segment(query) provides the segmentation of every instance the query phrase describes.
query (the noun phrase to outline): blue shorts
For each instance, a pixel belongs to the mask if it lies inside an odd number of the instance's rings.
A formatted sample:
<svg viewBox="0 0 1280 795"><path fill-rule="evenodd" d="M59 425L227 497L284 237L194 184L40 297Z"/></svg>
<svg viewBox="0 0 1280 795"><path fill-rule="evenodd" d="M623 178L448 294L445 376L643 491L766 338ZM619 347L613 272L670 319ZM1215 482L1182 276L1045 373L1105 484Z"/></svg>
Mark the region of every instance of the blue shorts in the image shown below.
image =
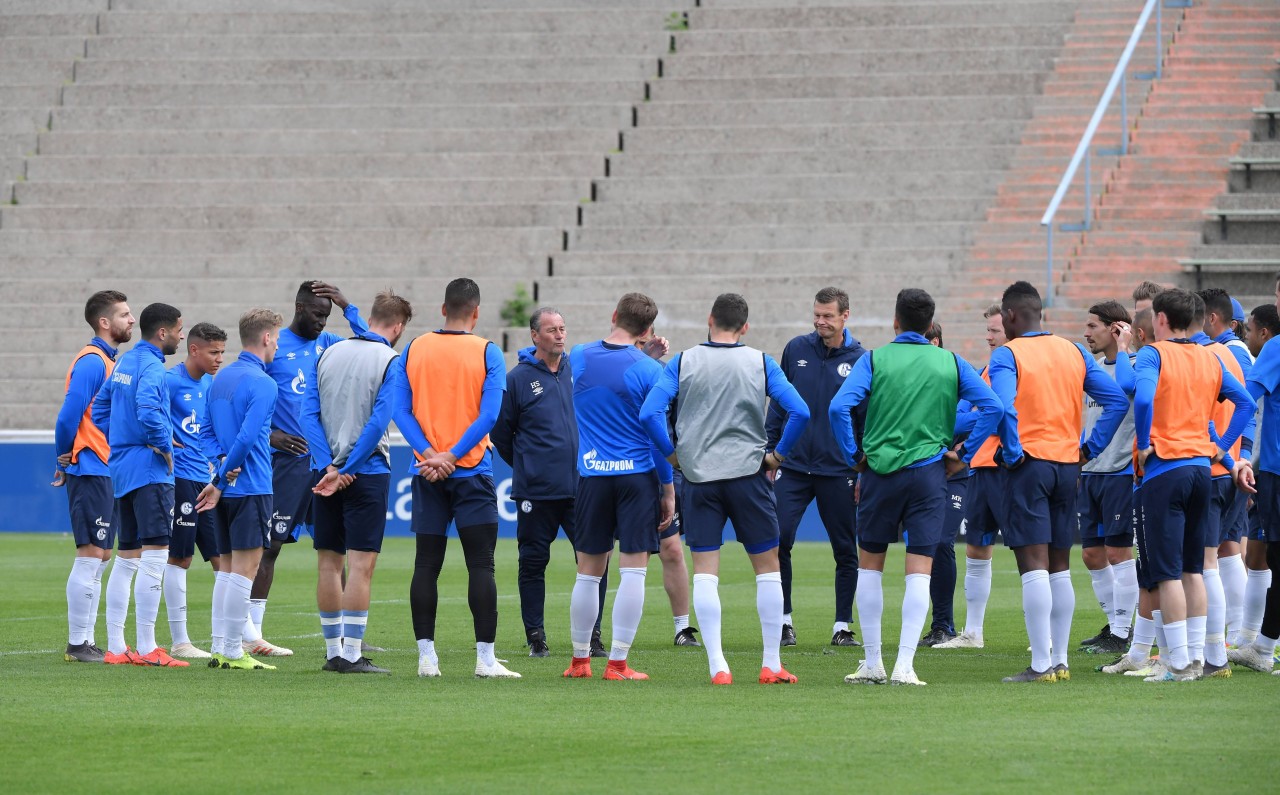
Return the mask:
<svg viewBox="0 0 1280 795"><path fill-rule="evenodd" d="M221 497L213 512L215 516L215 527L218 533L218 548L221 554L228 554L234 551L261 549L271 546L272 504L273 495L252 495L239 497Z"/></svg>
<svg viewBox="0 0 1280 795"><path fill-rule="evenodd" d="M1228 522L1234 510L1234 498L1238 491L1231 476L1211 478L1210 496L1211 508L1208 519L1208 528L1205 533L1206 547L1216 547L1226 540L1229 530Z"/></svg>
<svg viewBox="0 0 1280 795"><path fill-rule="evenodd" d="M1077 522L1075 509L1077 484L1080 472L1080 465L1045 461L1025 456L1023 462L1016 468L1008 471L1006 484L1008 493L1007 520L1002 528L1006 546L1013 548L1047 544L1056 549L1070 549L1074 539L1074 530Z"/></svg>
<svg viewBox="0 0 1280 795"><path fill-rule="evenodd" d="M1134 546L1133 513L1133 477L1127 474L1082 474L1076 506L1082 548L1090 548L1104 545L1109 547L1128 548Z"/></svg>
<svg viewBox="0 0 1280 795"><path fill-rule="evenodd" d="M306 455L301 456L275 451L272 456L272 488L273 494L272 543L292 543L297 540L299 527L304 525L309 527L313 523L312 512L313 494L311 490L318 481L318 474L311 469L311 458Z"/></svg>
<svg viewBox="0 0 1280 795"><path fill-rule="evenodd" d="M660 486L656 471L612 476L580 477L575 501L576 550L585 554L603 554L611 551L616 538L621 553L656 553L659 549L658 526L660 519Z"/></svg>
<svg viewBox="0 0 1280 795"><path fill-rule="evenodd" d="M433 483L420 476L412 477L412 502L411 527L414 533L442 536L446 535L451 522L458 528L495 525L499 522L494 481L489 475L476 474L466 477L453 477Z"/></svg>
<svg viewBox="0 0 1280 795"><path fill-rule="evenodd" d="M119 513L110 476L87 476L66 474L65 479L71 527L76 546L92 545L110 551L114 546L119 524Z"/></svg>
<svg viewBox="0 0 1280 795"><path fill-rule="evenodd" d="M947 500L940 544L953 545L957 538L965 528L965 503L968 491L969 478L948 479L947 484Z"/></svg>
<svg viewBox="0 0 1280 795"><path fill-rule="evenodd" d="M1250 495L1243 491L1235 489L1232 505L1224 524L1221 540L1237 542L1248 533L1250 527L1249 512L1249 499Z"/></svg>
<svg viewBox="0 0 1280 795"><path fill-rule="evenodd" d="M172 528L175 488L173 484L163 483L151 483L140 487L118 498L120 518L119 550L137 550L144 546L168 546Z"/></svg>
<svg viewBox="0 0 1280 795"><path fill-rule="evenodd" d="M1202 573L1211 506L1211 484L1208 466L1181 466L1144 479L1140 494L1141 530L1139 541L1148 579L1153 585L1179 579L1184 573L1197 574Z"/></svg>
<svg viewBox="0 0 1280 795"><path fill-rule="evenodd" d="M682 473L678 470L673 470L673 482L675 501L675 510L672 522L665 530L661 531L659 536L660 540L684 534L684 527L682 515L682 499L684 479Z"/></svg>
<svg viewBox="0 0 1280 795"><path fill-rule="evenodd" d="M857 509L857 534L859 547L867 552L883 553L889 544L897 543L900 528L909 553L932 557L940 540L948 503L948 487L944 463L940 460L923 466L902 469L884 476L869 469L861 474L860 500Z"/></svg>
<svg viewBox="0 0 1280 795"><path fill-rule="evenodd" d="M1006 486L1007 472L1001 467L973 468L969 483L965 511L964 529L967 544L974 546L993 546L997 535L1005 523L1005 511L1007 500Z"/></svg>
<svg viewBox="0 0 1280 795"><path fill-rule="evenodd" d="M683 489L683 509L690 549L695 552L706 552L718 550L722 547L726 519L732 522L737 540L749 554L759 554L778 547L780 535L777 520L775 499L771 483L763 472L738 478L702 483L685 482Z"/></svg>
<svg viewBox="0 0 1280 795"><path fill-rule="evenodd" d="M174 506L172 532L169 544L169 557L177 559L192 558L197 547L206 562L219 555L214 511L196 512L195 507L200 492L207 484L181 478L175 478L174 491Z"/></svg>
<svg viewBox="0 0 1280 795"><path fill-rule="evenodd" d="M380 553L385 531L390 480L390 474L361 474L349 486L331 496L317 496L313 503L314 519L313 548L344 554L349 550Z"/></svg>
<svg viewBox="0 0 1280 795"><path fill-rule="evenodd" d="M1259 469L1255 475L1257 492L1254 498L1256 509L1256 529L1251 528L1251 538L1272 543L1280 543L1280 476Z"/></svg>

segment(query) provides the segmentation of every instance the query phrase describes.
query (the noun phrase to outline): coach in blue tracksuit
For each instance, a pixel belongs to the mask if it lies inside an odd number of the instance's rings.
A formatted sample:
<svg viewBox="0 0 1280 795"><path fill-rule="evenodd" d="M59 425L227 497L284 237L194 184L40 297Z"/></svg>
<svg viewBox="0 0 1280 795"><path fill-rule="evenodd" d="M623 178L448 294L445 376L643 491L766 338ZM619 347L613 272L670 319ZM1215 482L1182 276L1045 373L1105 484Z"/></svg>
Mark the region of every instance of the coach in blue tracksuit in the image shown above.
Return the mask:
<svg viewBox="0 0 1280 795"><path fill-rule="evenodd" d="M110 448L108 463L120 517L118 562L107 584L108 663L184 667L187 663L176 663L155 643L155 623L160 603L174 507L173 432L164 359L176 352L183 337L181 312L172 306L157 303L146 306L138 319L142 340L121 358L95 398L92 409L92 422L105 432ZM134 585L136 612L136 650L129 650L123 638L129 600L130 585Z"/></svg>
<svg viewBox="0 0 1280 795"><path fill-rule="evenodd" d="M574 498L577 488L577 425L573 405L573 382L565 351L567 335L563 316L550 306L536 309L529 320L533 345L518 352L519 362L508 374L501 412L490 436L500 456L513 468L512 499L517 503L518 579L522 615L530 656L541 657L550 654L544 629L545 571L550 559L550 547L562 527L572 545L574 538ZM601 580L601 606L607 585Z"/></svg>
<svg viewBox="0 0 1280 795"><path fill-rule="evenodd" d="M795 645L791 597L792 568L790 555L799 523L812 500L817 500L819 514L826 529L836 563L835 584L835 621L831 645L859 646L850 627L857 581L858 561L855 532L854 472L843 457L827 418L827 408L857 360L866 352L845 327L849 317L849 295L840 289L828 286L815 295L813 314L815 332L792 339L784 349L780 365L788 381L793 384L810 409L811 418L800 440L775 475L774 487L781 540L779 549L784 598L783 646ZM768 449L774 449L781 437L787 415L776 402L771 404L767 422ZM855 433L860 434L862 414L855 415Z"/></svg>

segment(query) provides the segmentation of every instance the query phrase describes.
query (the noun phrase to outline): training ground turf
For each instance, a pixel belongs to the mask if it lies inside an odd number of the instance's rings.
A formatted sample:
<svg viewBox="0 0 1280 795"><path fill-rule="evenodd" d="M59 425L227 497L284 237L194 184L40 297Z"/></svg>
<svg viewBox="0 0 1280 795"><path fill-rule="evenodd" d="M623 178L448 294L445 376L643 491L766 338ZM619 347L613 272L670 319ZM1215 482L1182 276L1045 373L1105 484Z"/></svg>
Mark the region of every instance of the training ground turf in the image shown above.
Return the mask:
<svg viewBox="0 0 1280 795"><path fill-rule="evenodd" d="M500 610L498 652L524 680L482 682L473 678L474 653L461 550L452 540L442 580L438 643L443 678L419 680L407 601L413 542L390 538L378 566L367 639L392 651L370 656L392 676L321 673L325 655L314 604L314 554L306 541L281 554L266 620L266 638L297 651L274 671L172 670L65 663L65 582L72 553L68 537L0 533L0 734L4 739L3 788L9 792L574 791L839 791L906 792L1009 791L1073 792L1270 791L1280 775L1275 753L1280 733L1280 679L1237 668L1232 679L1161 685L1094 673L1095 656L1072 653L1073 680L1053 685L1003 685L999 678L1022 670L1029 662L1012 554L998 549L984 651L920 651L915 667L927 688L849 686L841 680L856 668L861 649L829 647L832 561L825 544L799 544L795 551L797 647L783 650L784 665L800 679L797 685L758 686L759 644L753 577L739 546L727 545L720 589L733 687L711 687L703 650L672 647L672 626L657 559L650 563L645 618L630 659L649 682L602 682L599 659L594 680L562 680L568 660L568 601L573 575L568 543L557 542L548 574L547 623L553 657L534 660L525 656L516 587L516 544L506 539L498 547ZM190 635L207 648L212 576L206 564L196 564L189 577ZM893 667L902 589L901 548L893 549L886 584L886 666ZM1103 622L1079 562L1074 640L1093 634ZM169 635L162 605L156 636L167 647ZM100 616L96 640L105 648L105 626ZM957 618L963 623L963 593L957 595Z"/></svg>

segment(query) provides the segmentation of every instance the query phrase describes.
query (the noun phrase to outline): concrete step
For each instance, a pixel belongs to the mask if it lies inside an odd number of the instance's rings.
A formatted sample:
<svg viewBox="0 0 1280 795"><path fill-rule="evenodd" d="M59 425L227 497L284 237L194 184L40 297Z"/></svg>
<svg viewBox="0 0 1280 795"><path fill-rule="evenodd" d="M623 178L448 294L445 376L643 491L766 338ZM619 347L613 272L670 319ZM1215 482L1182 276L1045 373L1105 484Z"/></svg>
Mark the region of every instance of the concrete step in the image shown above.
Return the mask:
<svg viewBox="0 0 1280 795"><path fill-rule="evenodd" d="M712 101L729 97L739 100L766 100L824 98L936 96L945 93L952 95L1015 95L1038 92L1043 77L1037 72L1019 71L954 71L949 74L948 82L953 91L945 91L926 74L915 72L886 73L879 72L848 76L789 76L665 79L651 83L653 100L683 102L702 100Z"/></svg>
<svg viewBox="0 0 1280 795"><path fill-rule="evenodd" d="M727 177L761 175L794 176L812 175L887 174L891 175L918 170L924 172L942 172L950 169L978 174L1002 170L1010 161L1016 149L1013 145L913 147L821 148L771 151L763 158L754 150L707 152L685 152L627 151L609 157L611 175L619 177L673 177L711 175Z"/></svg>
<svg viewBox="0 0 1280 795"><path fill-rule="evenodd" d="M839 125L874 122L899 122L909 120L948 120L952 122L1026 118L1033 99L1028 95L1002 96L980 92L979 96L875 97L851 99L806 99L769 101L671 102L650 103L639 110L639 124L645 127L676 127L788 125Z"/></svg>
<svg viewBox="0 0 1280 795"><path fill-rule="evenodd" d="M0 38L20 36L80 36L95 35L97 26L97 17L93 14L82 14L39 13L35 14L0 14Z"/></svg>
<svg viewBox="0 0 1280 795"><path fill-rule="evenodd" d="M518 33L378 34L194 35L96 36L88 40L87 53L89 58L121 59L199 59L209 57L253 57L268 52L279 58L406 57L430 51L434 57L474 56L476 52L500 52L510 56L546 56L661 55L668 51L670 36L659 27L648 31L634 30L612 33Z"/></svg>
<svg viewBox="0 0 1280 795"><path fill-rule="evenodd" d="M5 230L0 233L0 248L6 255L19 254L30 256L102 256L108 253L140 255L198 255L202 254L270 256L285 254L301 257L319 254L408 255L432 252L524 254L546 254L561 247L562 232L547 227L494 229L486 228L449 228L432 230L378 229L340 230L308 229L148 230L144 235L132 230Z"/></svg>
<svg viewBox="0 0 1280 795"><path fill-rule="evenodd" d="M48 105L38 107L16 107L0 108L0 135L8 135L37 132L44 129L48 121L50 110Z"/></svg>
<svg viewBox="0 0 1280 795"><path fill-rule="evenodd" d="M82 156L41 155L30 159L26 178L34 185L48 181L125 181L282 180L295 181L351 179L409 180L443 184L453 180L478 181L500 178L511 181L541 178L556 181L571 177L603 177L605 158L599 154L525 153L354 154L272 155L114 155Z"/></svg>
<svg viewBox="0 0 1280 795"><path fill-rule="evenodd" d="M1054 46L951 49L953 43L940 50L876 50L820 52L809 48L792 53L756 54L716 54L700 55L681 52L664 60L663 79L699 79L796 76L814 77L863 75L873 73L894 73L935 74L939 61L961 71L1010 71L1018 69L1044 70L1057 50Z"/></svg>
<svg viewBox="0 0 1280 795"><path fill-rule="evenodd" d="M3 38L3 50L0 55L5 60L36 60L45 61L62 59L68 60L85 56L86 38L80 34L75 36L7 36Z"/></svg>
<svg viewBox="0 0 1280 795"><path fill-rule="evenodd" d="M827 249L807 248L767 250L759 249L627 251L623 250L557 252L551 257L550 278L596 276L609 273L645 274L683 277L691 274L750 273L765 275L786 272L813 273L843 273L845 278L874 278L886 273L902 276L956 269L961 261L961 253L949 245L929 248L896 248L858 249L836 248ZM892 271L883 267L886 262L894 263Z"/></svg>
<svg viewBox="0 0 1280 795"><path fill-rule="evenodd" d="M1008 47L1059 47L1063 41L1060 28L1049 25L949 24L939 23L928 25L899 25L879 27L862 25L806 28L792 27L731 30L693 27L690 31L676 35L677 60L685 56L728 55L768 55L816 52L857 52L861 51L922 52L954 48L993 49ZM797 22L808 19L812 13L811 9L797 16Z"/></svg>
<svg viewBox="0 0 1280 795"><path fill-rule="evenodd" d="M1018 120L964 121L929 123L904 121L860 122L854 121L844 124L766 124L716 125L713 120L700 127L671 126L661 127L644 125L646 114L641 112L642 127L622 132L624 153L639 153L740 150L747 151L791 150L810 148L819 151L856 148L878 148L892 145L924 148L959 135L976 146L1003 146L1017 143L1022 130L1022 122Z"/></svg>
<svg viewBox="0 0 1280 795"><path fill-rule="evenodd" d="M287 254L238 256L175 254L164 256L139 256L105 252L99 255L44 257L6 253L1 262L13 274L35 274L67 283L77 279L89 280L96 285L122 278L199 282L205 278L226 279L260 278L265 273L290 274L295 281L307 278L329 280L340 285L357 272L368 278L407 279L436 279L463 272L478 280L505 278L531 281L547 275L547 258L544 254L524 255L513 253L398 253L394 255L334 254L291 255Z"/></svg>
<svg viewBox="0 0 1280 795"><path fill-rule="evenodd" d="M643 100L643 87L637 80L535 82L524 81L451 83L437 82L391 83L384 81L338 82L208 83L110 85L100 84L66 86L62 91L62 104L68 107L153 106L301 106L334 105L342 106L385 105L396 99L406 105L455 105L638 102ZM46 89L46 93L56 96L58 92Z"/></svg>
<svg viewBox="0 0 1280 795"><path fill-rule="evenodd" d="M679 299L681 304L703 302L708 312L715 297L723 293L736 292L747 298L749 304L759 302L759 307L751 312L758 321L775 322L780 318L764 313L765 305L785 302L789 305L802 305L813 300L817 291L828 284L844 284L849 278L848 272L836 269L825 271L790 271L784 274L733 273L693 274L679 278ZM662 294L672 296L672 278L666 274L631 273L624 275L563 276L540 281L540 301L554 305L569 302L616 302L621 295L631 291L639 291L654 296ZM856 279L860 307L882 311L886 296L893 297L902 286L902 276L887 274L870 274L871 282L861 275ZM950 272L944 270L936 272L912 274L911 285L940 294L954 277Z"/></svg>
<svg viewBox="0 0 1280 795"><path fill-rule="evenodd" d="M78 14L87 14L108 10L109 0L6 0L0 7L0 16Z"/></svg>
<svg viewBox="0 0 1280 795"><path fill-rule="evenodd" d="M909 198L829 201L813 200L655 202L630 202L612 201L587 205L581 207L584 227L639 227L660 226L681 228L711 226L781 226L793 224L888 223L909 219L914 223L941 221L980 220L989 202L987 197L967 198L922 197L917 195Z"/></svg>
<svg viewBox="0 0 1280 795"><path fill-rule="evenodd" d="M34 85L59 86L70 80L72 73L72 63L66 60L35 60L27 59L13 60L6 58L0 58L0 86L15 85Z"/></svg>
<svg viewBox="0 0 1280 795"><path fill-rule="evenodd" d="M977 196L994 190L1000 175L998 171L981 172L959 171L937 173L925 170L899 173L890 171L848 175L715 177L690 174L688 178L670 177L615 177L596 181L596 200L606 204L615 203L701 201L708 202L723 201L834 200L888 198Z"/></svg>
<svg viewBox="0 0 1280 795"><path fill-rule="evenodd" d="M107 154L142 155L194 154L203 155L275 155L303 156L309 154L442 153L541 153L602 154L617 146L619 133L613 128L558 128L553 127L501 130L475 129L389 130L328 129L304 130L271 129L265 130L200 130L60 131L40 134L39 153L89 156Z"/></svg>
<svg viewBox="0 0 1280 795"><path fill-rule="evenodd" d="M985 23L997 26L1047 24L1060 26L1071 21L1074 4L1044 2L1010 3L1006 2L904 3L844 4L831 3L830 7L805 8L801 14L787 4L765 0L749 3L744 0L735 0L730 7L701 8L690 11L690 27L695 30L707 28L726 29L758 29L868 27L971 25Z"/></svg>
<svg viewBox="0 0 1280 795"><path fill-rule="evenodd" d="M685 8L692 4L687 0L555 0L549 3L542 0L433 0L432 9L436 11L462 11L485 10L498 11L540 9L657 9L671 11L672 7ZM222 13L307 13L320 12L333 13L350 11L351 3L344 0L221 0L216 7ZM206 12L209 7L205 0L112 0L111 10L180 13ZM421 0L361 0L360 9L367 13L410 12L421 9Z"/></svg>
<svg viewBox="0 0 1280 795"><path fill-rule="evenodd" d="M590 195L588 178L497 179L375 179L297 180L287 179L233 180L195 179L187 181L95 181L45 182L29 179L14 186L13 196L20 207L47 206L84 207L154 205L171 207L252 203L256 205L288 205L359 204L376 205L453 204L464 206L497 202L558 205L562 212ZM572 220L572 212L567 212L564 220Z"/></svg>
<svg viewBox="0 0 1280 795"><path fill-rule="evenodd" d="M570 230L568 251L646 250L699 249L724 250L758 247L765 249L808 247L819 248L849 248L915 245L929 246L950 245L963 246L970 241L972 224L967 222L940 222L925 224L898 222L897 223L765 226L709 226L687 230L676 237L665 227L587 227Z"/></svg>
<svg viewBox="0 0 1280 795"><path fill-rule="evenodd" d="M37 108L43 106L47 108L57 103L60 89L55 85L0 85L0 107L8 108L21 107L32 107Z"/></svg>
<svg viewBox="0 0 1280 795"><path fill-rule="evenodd" d="M51 128L61 131L88 130L210 130L329 129L342 128L358 130L417 129L576 127L618 128L630 122L632 106L619 103L574 104L548 104L401 106L343 106L309 107L253 106L210 107L71 107L54 109Z"/></svg>
<svg viewBox="0 0 1280 795"><path fill-rule="evenodd" d="M505 33L592 33L606 31L662 31L668 19L668 10L655 8L591 7L565 8L561 3L547 3L546 7L506 10L489 10L477 7L459 11L436 11L419 7L412 11L368 11L349 8L337 12L273 13L258 10L223 14L206 5L195 12L117 12L102 17L101 34L121 36L184 35L315 34L432 33L436 34Z"/></svg>
<svg viewBox="0 0 1280 795"><path fill-rule="evenodd" d="M180 60L158 59L88 60L76 63L75 77L77 84L187 83L238 82L287 82L304 81L325 82L376 81L435 82L568 81L589 78L593 80L641 80L657 76L657 58L649 56L573 57L511 57L495 54L458 58L423 57L420 53L417 57L284 59L275 57Z"/></svg>
<svg viewBox="0 0 1280 795"><path fill-rule="evenodd" d="M0 206L0 230L218 230L235 231L258 230L330 230L484 228L558 227L573 222L575 202L525 204L429 204L407 205L375 204L279 205L240 204L217 206L66 206L50 207Z"/></svg>

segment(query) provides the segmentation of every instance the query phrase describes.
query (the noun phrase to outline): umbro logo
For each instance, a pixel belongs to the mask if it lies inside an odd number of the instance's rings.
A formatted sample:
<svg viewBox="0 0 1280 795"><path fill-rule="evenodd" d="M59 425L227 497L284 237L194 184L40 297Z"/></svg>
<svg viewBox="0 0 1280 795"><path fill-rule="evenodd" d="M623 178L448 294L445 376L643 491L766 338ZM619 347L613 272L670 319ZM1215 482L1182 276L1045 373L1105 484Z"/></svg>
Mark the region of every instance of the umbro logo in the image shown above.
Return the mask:
<svg viewBox="0 0 1280 795"><path fill-rule="evenodd" d="M544 391L539 381L533 381L530 385L531 390L535 396L540 396Z"/></svg>
<svg viewBox="0 0 1280 795"><path fill-rule="evenodd" d="M192 399L192 397L190 393L184 393L182 397L184 401L190 402Z"/></svg>
<svg viewBox="0 0 1280 795"><path fill-rule="evenodd" d="M807 365L807 360L801 359L796 362L797 367L806 367Z"/></svg>

